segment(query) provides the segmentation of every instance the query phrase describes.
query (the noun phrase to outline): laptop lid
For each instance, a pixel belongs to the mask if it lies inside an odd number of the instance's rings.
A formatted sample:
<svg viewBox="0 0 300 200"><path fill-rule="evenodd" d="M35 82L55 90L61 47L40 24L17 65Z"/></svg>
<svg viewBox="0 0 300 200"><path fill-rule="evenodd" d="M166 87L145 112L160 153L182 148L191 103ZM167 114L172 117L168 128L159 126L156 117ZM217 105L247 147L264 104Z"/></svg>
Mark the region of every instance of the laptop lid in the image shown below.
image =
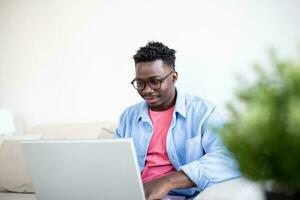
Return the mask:
<svg viewBox="0 0 300 200"><path fill-rule="evenodd" d="M144 193L136 158L134 146L131 139L110 139L108 140L57 140L25 141L21 143L22 145L24 157L28 169L36 192L36 196L38 200L67 200L65 199L80 200L84 199L93 200L104 200L108 199L113 200L127 199L134 200L145 200Z"/></svg>

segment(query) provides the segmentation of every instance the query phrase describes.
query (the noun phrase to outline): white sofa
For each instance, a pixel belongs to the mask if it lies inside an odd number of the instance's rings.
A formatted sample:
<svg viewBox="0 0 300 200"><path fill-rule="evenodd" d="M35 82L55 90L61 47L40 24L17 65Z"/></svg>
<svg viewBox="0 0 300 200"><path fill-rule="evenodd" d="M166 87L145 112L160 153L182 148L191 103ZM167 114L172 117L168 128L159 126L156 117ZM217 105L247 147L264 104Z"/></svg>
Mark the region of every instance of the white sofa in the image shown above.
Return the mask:
<svg viewBox="0 0 300 200"><path fill-rule="evenodd" d="M0 138L0 200L36 200L33 187L23 159L21 148L19 142L22 140L65 139L104 139L111 138L112 134L117 127L117 123L107 122L95 122L95 123L61 124L53 124L39 125L34 127L27 133L23 135L16 135L4 140ZM238 178L211 186L198 195L196 199L199 200L262 200L264 199L262 190L260 186L243 178Z"/></svg>

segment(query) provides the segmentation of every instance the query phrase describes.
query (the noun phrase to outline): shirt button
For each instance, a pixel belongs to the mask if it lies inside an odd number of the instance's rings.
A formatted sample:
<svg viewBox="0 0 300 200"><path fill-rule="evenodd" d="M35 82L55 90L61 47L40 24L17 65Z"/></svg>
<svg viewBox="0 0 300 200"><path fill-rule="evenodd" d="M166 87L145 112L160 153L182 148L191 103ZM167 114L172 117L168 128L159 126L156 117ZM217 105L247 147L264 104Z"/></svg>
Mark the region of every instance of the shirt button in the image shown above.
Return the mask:
<svg viewBox="0 0 300 200"><path fill-rule="evenodd" d="M152 128L149 123L144 123L144 128L146 132L152 132Z"/></svg>
<svg viewBox="0 0 300 200"><path fill-rule="evenodd" d="M140 156L142 159L145 158L145 154L141 154Z"/></svg>
<svg viewBox="0 0 300 200"><path fill-rule="evenodd" d="M148 132L152 132L152 128L150 127L149 127L145 130Z"/></svg>

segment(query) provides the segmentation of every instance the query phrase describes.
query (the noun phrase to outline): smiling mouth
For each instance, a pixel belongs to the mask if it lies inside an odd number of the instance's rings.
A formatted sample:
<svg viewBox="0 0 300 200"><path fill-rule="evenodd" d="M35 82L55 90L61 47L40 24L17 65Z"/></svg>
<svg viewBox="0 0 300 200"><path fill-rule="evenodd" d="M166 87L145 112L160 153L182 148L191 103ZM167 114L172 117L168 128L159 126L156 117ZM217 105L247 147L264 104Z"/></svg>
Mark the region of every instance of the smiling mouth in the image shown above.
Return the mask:
<svg viewBox="0 0 300 200"><path fill-rule="evenodd" d="M159 97L157 96L146 96L142 97L145 99L149 99L149 100L153 99L157 99Z"/></svg>
<svg viewBox="0 0 300 200"><path fill-rule="evenodd" d="M145 101L147 101L149 103L153 103L157 101L158 99L158 97L144 97Z"/></svg>

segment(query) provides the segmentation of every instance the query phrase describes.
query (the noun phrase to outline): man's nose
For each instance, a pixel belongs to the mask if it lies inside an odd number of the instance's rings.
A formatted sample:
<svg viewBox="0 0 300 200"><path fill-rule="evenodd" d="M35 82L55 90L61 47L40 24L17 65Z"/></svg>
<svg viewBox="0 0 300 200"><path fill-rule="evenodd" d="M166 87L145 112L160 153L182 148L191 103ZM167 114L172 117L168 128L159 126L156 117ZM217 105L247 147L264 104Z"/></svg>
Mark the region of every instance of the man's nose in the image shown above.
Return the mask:
<svg viewBox="0 0 300 200"><path fill-rule="evenodd" d="M149 86L148 82L145 86L144 90L142 91L145 95L146 94L153 92L153 89Z"/></svg>

